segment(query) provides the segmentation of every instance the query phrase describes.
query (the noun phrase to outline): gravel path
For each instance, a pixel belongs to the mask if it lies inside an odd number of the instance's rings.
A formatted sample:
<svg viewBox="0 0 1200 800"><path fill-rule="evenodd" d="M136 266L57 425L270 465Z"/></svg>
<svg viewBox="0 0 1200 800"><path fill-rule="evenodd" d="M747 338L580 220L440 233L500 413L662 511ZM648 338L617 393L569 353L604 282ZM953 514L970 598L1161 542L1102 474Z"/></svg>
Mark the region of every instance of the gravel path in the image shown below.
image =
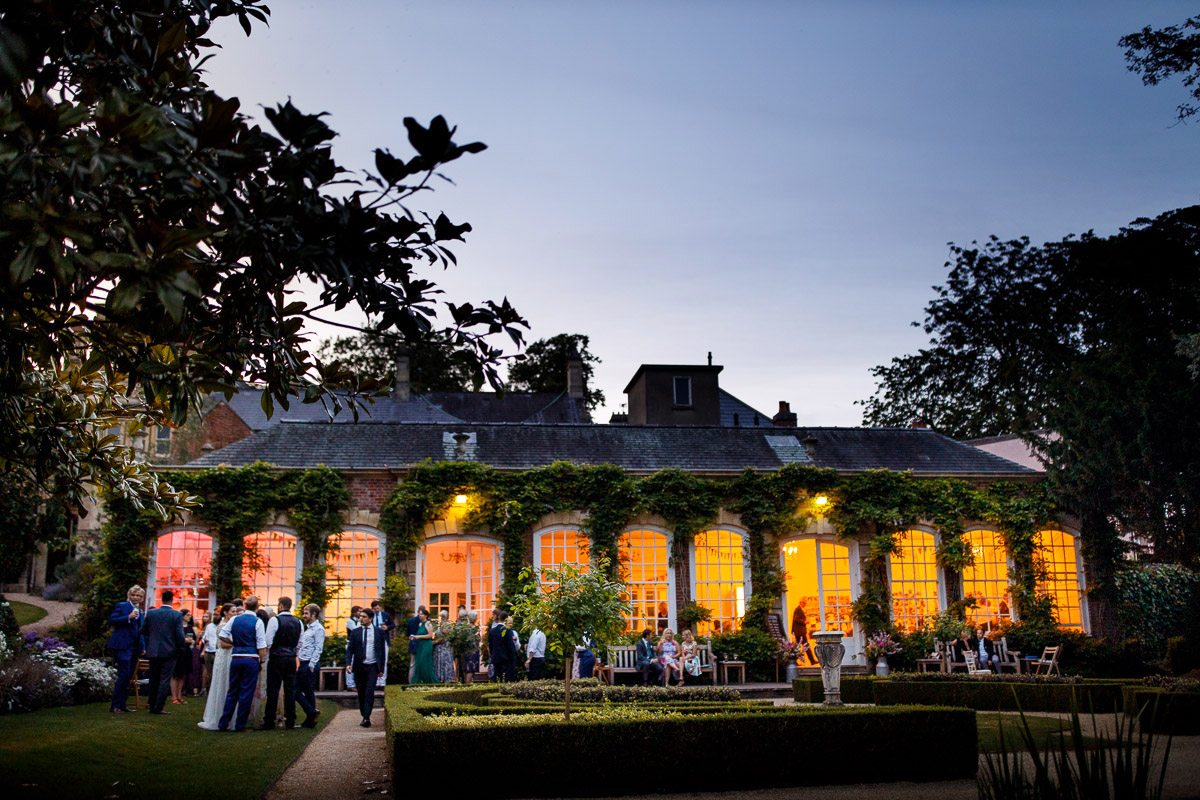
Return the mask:
<svg viewBox="0 0 1200 800"><path fill-rule="evenodd" d="M263 800L321 800L360 795L391 795L390 769L387 757L382 705L377 704L371 719L372 728L360 728L361 717L355 709L341 709L333 719L309 744L305 750L267 791Z"/></svg>
<svg viewBox="0 0 1200 800"><path fill-rule="evenodd" d="M38 621L21 627L22 632L36 631L43 636L48 634L50 630L63 624L67 618L75 614L79 608L79 604L72 602L64 602L45 600L39 595L8 593L4 596L10 600L17 601L47 609L47 615Z"/></svg>

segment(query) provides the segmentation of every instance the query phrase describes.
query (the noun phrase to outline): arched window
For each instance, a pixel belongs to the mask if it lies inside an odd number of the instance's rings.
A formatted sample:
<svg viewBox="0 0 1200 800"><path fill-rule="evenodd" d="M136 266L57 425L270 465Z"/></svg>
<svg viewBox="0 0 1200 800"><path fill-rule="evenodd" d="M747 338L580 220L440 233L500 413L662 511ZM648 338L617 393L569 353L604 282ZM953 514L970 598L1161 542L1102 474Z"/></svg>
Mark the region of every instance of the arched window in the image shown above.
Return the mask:
<svg viewBox="0 0 1200 800"><path fill-rule="evenodd" d="M918 530L909 530L901 533L898 542L899 552L890 556L890 567L893 623L902 631L912 631L920 629L926 621L940 610L935 541L933 534Z"/></svg>
<svg viewBox="0 0 1200 800"><path fill-rule="evenodd" d="M352 606L369 607L370 603L379 597L382 589L381 555L382 551L381 540L378 534L359 530L346 530L331 539L331 543L337 543L337 553L327 556L327 572L326 583L329 599L324 611L324 623L327 630L336 634L344 630Z"/></svg>
<svg viewBox="0 0 1200 800"><path fill-rule="evenodd" d="M618 559L621 579L625 582L631 609L627 630L640 631L644 629L661 630L669 626L671 612L669 555L668 538L665 534L650 530L634 530L623 533L618 541Z"/></svg>
<svg viewBox="0 0 1200 800"><path fill-rule="evenodd" d="M274 610L280 597L287 596L296 601L297 577L297 541L294 535L277 531L266 531L245 536L245 549L242 567L242 582L248 586L249 593L259 597L260 605Z"/></svg>
<svg viewBox="0 0 1200 800"><path fill-rule="evenodd" d="M198 531L184 530L163 534L156 539L154 567L150 583L153 595L149 600L150 605L156 605L163 590L172 590L174 597L172 605L176 608L199 609L210 609L212 605L209 588L213 540L209 535Z"/></svg>
<svg viewBox="0 0 1200 800"><path fill-rule="evenodd" d="M739 629L745 612L745 603L747 596L746 578L747 572L742 534L728 529L712 529L697 534L694 539L694 597L697 604L708 609L711 614L710 620L698 623L696 635L709 635L714 632L727 632Z"/></svg>
<svg viewBox="0 0 1200 800"><path fill-rule="evenodd" d="M976 606L967 610L967 619L975 625L993 629L1002 622L1011 619L1011 599L1008 586L1008 564L1006 547L999 533L988 530L971 530L962 535L973 556L973 565L962 568L963 598L975 598Z"/></svg>
<svg viewBox="0 0 1200 800"><path fill-rule="evenodd" d="M586 535L578 531L569 529L547 530L538 534L535 545L535 569L543 569L551 567L558 567L564 564L573 564L583 572L587 572L590 565L589 543ZM547 581L542 581L544 586Z"/></svg>
<svg viewBox="0 0 1200 800"><path fill-rule="evenodd" d="M1037 588L1039 594L1051 596L1054 604L1055 621L1062 627L1083 629L1078 561L1075 539L1072 535L1063 531L1051 529L1037 532L1035 562L1039 573Z"/></svg>

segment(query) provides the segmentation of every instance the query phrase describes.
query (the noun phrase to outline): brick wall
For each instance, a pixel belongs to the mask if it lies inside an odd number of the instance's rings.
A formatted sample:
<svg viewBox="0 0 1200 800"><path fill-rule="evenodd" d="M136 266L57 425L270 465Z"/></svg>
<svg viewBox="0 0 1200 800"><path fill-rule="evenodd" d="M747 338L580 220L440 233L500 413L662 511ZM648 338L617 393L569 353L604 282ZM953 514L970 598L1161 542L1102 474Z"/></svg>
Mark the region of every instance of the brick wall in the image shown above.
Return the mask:
<svg viewBox="0 0 1200 800"><path fill-rule="evenodd" d="M344 473L352 498L351 507L377 513L381 510L383 503L398 483L398 478L385 472L357 473Z"/></svg>
<svg viewBox="0 0 1200 800"><path fill-rule="evenodd" d="M242 439L249 437L253 432L249 426L234 412L224 403L220 403L206 414L203 421L204 429L204 435L203 440L205 445L211 445L211 449L219 449Z"/></svg>

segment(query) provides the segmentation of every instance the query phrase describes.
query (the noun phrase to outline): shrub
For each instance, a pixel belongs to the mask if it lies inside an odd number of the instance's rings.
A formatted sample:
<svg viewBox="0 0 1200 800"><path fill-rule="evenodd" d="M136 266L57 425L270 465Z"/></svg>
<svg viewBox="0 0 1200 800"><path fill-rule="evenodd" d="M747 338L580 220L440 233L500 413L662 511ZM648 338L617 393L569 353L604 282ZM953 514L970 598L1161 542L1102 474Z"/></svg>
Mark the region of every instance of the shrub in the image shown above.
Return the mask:
<svg viewBox="0 0 1200 800"><path fill-rule="evenodd" d="M977 736L973 711L921 708L784 709L767 713L744 711L698 715L652 714L630 719L603 717L565 722L557 717L450 724L467 727L434 727L411 706L439 694L401 692L389 689L386 707L393 772L406 775L407 788L414 794L444 791L444 775L414 766L428 763L429 753L485 752L499 764L525 763L536 752L538 777L535 781L494 781L490 789L497 796L627 795L646 792L646 771L612 766L628 763L629 753L651 753L672 770L671 792L723 791L780 786L970 778L977 767ZM490 725L516 726L499 736ZM580 770L583 764L598 768Z"/></svg>
<svg viewBox="0 0 1200 800"><path fill-rule="evenodd" d="M49 596L45 593L52 587L47 586L42 598L53 600L66 601L80 601L85 597L91 585L94 575L93 558L91 554L85 554L72 559L57 567L54 572L56 582L54 586L58 587L54 596Z"/></svg>
<svg viewBox="0 0 1200 800"><path fill-rule="evenodd" d="M0 666L0 714L28 712L68 704L70 700L70 693L63 688L56 675L54 667L25 653L19 653Z"/></svg>
<svg viewBox="0 0 1200 800"><path fill-rule="evenodd" d="M1077 676L1069 676L1026 674L991 674L971 675L963 672L951 673L928 673L900 673L890 676L891 680L902 682L926 682L939 683L950 682L983 683L1055 684L1079 685L1084 683L1084 679Z"/></svg>
<svg viewBox="0 0 1200 800"><path fill-rule="evenodd" d="M20 637L20 628L10 604L5 598L3 594L0 594L0 635L10 638L14 640Z"/></svg>
<svg viewBox="0 0 1200 800"><path fill-rule="evenodd" d="M1126 715L1138 715L1139 726L1143 732L1149 732L1188 736L1200 734L1200 692L1173 691L1157 688L1130 689L1126 686L1125 699Z"/></svg>
<svg viewBox="0 0 1200 800"><path fill-rule="evenodd" d="M579 687L572 682L572 700L582 702L644 703L657 702L738 702L741 698L739 692L728 687L714 686L684 687L638 686L614 686L598 685ZM524 700L563 702L565 697L564 683L560 681L539 681L514 683L501 685L500 690L505 695Z"/></svg>
<svg viewBox="0 0 1200 800"><path fill-rule="evenodd" d="M714 634L710 640L712 652L722 660L740 660L760 668L774 665L777 643L767 632L752 628L743 628L742 630L726 633ZM732 659L735 654L738 659Z"/></svg>
<svg viewBox="0 0 1200 800"><path fill-rule="evenodd" d="M875 702L872 684L877 679L873 676L850 676L842 675L840 687L843 703L860 704L869 704ZM824 690L822 678L798 678L793 680L793 699L799 703L824 703Z"/></svg>
<svg viewBox="0 0 1200 800"><path fill-rule="evenodd" d="M1075 701L1081 708L1099 713L1110 713L1121 708L1123 684L1115 682L1089 682L1073 684L1042 681L1034 683L1005 680L995 675L993 679L948 679L942 680L878 680L873 685L875 701L880 706L916 704L954 706L986 711L1015 710L1067 713Z"/></svg>

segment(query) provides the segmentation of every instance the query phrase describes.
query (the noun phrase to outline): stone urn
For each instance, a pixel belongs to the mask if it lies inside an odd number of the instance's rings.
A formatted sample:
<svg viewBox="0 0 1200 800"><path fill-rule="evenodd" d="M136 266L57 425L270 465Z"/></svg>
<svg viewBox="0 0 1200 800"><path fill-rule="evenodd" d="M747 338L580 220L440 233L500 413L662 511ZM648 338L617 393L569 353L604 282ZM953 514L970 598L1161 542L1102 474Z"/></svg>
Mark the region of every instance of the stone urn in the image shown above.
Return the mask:
<svg viewBox="0 0 1200 800"><path fill-rule="evenodd" d="M817 660L821 667L824 692L824 706L838 706L843 705L840 694L841 663L845 653L845 647L842 643L842 633L838 631L811 634L813 638L817 643L814 649Z"/></svg>
<svg viewBox="0 0 1200 800"><path fill-rule="evenodd" d="M880 677L885 677L889 675L890 669L887 660L887 654L880 654L877 658L875 674Z"/></svg>

